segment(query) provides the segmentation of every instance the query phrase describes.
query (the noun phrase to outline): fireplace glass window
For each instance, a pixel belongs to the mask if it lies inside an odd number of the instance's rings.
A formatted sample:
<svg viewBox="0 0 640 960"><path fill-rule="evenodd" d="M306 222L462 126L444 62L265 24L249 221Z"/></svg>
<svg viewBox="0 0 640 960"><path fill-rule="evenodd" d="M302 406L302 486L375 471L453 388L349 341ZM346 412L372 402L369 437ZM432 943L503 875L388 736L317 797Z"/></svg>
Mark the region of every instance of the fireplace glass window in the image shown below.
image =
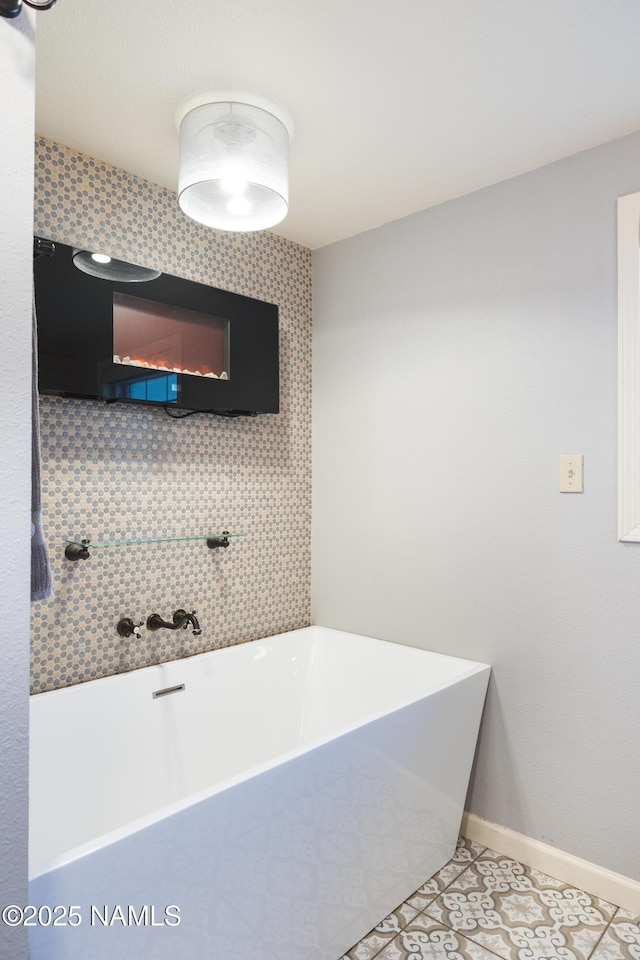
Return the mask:
<svg viewBox="0 0 640 960"><path fill-rule="evenodd" d="M154 302L114 291L113 298L113 363L167 374L167 393L175 389L175 374L226 380L230 379L229 358L229 320L179 307ZM137 377L141 385L146 378Z"/></svg>

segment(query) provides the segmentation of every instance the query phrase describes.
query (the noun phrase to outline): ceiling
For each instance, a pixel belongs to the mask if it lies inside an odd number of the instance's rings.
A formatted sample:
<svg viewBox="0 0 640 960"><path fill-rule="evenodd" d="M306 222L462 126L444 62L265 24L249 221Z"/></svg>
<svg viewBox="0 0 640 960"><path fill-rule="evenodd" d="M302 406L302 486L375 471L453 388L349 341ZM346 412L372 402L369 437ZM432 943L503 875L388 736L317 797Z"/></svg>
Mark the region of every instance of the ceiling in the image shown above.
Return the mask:
<svg viewBox="0 0 640 960"><path fill-rule="evenodd" d="M274 232L313 249L640 129L640 0L308 0L59 0L53 10L37 13L36 130L41 134L174 190L177 183L178 137L174 114L181 100L206 91L248 90L282 104L294 116L295 132L290 153L290 211Z"/></svg>

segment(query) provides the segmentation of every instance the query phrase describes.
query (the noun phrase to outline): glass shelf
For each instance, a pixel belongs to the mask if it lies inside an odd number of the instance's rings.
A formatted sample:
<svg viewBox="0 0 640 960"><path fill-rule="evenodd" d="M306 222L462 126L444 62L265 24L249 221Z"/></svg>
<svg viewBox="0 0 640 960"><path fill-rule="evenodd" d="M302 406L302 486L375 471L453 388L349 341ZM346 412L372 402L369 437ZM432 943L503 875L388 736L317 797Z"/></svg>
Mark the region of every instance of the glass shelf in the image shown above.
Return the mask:
<svg viewBox="0 0 640 960"><path fill-rule="evenodd" d="M242 537L244 533L231 533L225 531L218 533L213 533L185 536L161 536L149 538L122 539L110 541L94 541L89 538L81 539L65 539L65 543L78 546L84 546L92 548L113 547L131 545L138 545L165 542L171 542L219 540Z"/></svg>
<svg viewBox="0 0 640 960"><path fill-rule="evenodd" d="M65 556L70 561L84 560L90 557L89 549L106 548L135 545L192 541L204 541L209 549L229 546L229 539L243 537L244 533L230 533L226 530L218 533L210 533L195 535L171 536L162 536L147 538L122 539L110 541L93 541L89 538L77 539L66 539Z"/></svg>

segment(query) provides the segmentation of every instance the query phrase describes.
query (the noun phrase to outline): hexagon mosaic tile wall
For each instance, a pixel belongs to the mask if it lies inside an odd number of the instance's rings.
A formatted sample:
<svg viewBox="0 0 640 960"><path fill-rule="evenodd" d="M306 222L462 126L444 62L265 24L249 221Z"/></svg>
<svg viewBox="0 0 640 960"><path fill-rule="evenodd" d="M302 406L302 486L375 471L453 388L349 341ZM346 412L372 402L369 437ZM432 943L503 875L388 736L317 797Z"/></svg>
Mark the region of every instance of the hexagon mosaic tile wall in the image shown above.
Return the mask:
<svg viewBox="0 0 640 960"><path fill-rule="evenodd" d="M159 409L47 397L40 398L42 458L43 520L53 566L54 594L49 600L32 603L32 692L40 692L309 625L310 619L311 457L311 251L269 233L222 235L184 217L172 192L41 137L36 142L35 234L68 244L100 249L117 257L280 305L281 414L228 421L203 414L175 422ZM209 550L203 540L93 549L89 560L72 563L64 558L65 538L89 536L93 541L204 534L224 529L245 534L225 549ZM197 610L203 633L142 630L141 638L121 639L116 632L117 620L126 615L140 621L155 611L167 619L176 607Z"/></svg>

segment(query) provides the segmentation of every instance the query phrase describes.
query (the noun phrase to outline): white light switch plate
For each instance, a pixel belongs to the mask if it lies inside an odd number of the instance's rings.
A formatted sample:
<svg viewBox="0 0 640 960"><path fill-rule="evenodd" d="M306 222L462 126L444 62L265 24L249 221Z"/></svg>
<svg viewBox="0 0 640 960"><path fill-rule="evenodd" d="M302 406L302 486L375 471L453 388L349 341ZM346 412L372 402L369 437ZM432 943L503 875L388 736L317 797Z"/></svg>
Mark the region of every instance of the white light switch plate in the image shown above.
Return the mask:
<svg viewBox="0 0 640 960"><path fill-rule="evenodd" d="M560 455L559 487L560 492L575 493L583 493L583 455L573 454L575 455Z"/></svg>

